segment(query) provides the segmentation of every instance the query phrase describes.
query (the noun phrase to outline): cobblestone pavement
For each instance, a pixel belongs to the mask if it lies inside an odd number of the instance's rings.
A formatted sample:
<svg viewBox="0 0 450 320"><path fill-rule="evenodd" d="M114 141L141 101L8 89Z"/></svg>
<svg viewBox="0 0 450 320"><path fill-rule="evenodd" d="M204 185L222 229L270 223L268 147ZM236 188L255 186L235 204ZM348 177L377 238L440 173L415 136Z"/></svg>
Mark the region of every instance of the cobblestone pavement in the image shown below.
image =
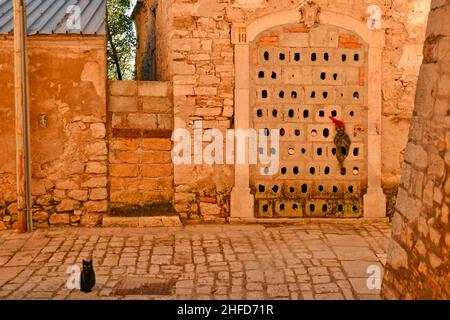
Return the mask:
<svg viewBox="0 0 450 320"><path fill-rule="evenodd" d="M379 299L379 289L367 289L368 265L384 265L390 230L389 223L365 222L327 223L309 223L292 225L195 225L176 228L150 228L146 229L130 228L61 228L37 230L30 234L17 234L11 231L0 232L0 299ZM78 290L69 290L66 286L68 267L73 264L81 265L82 258L92 255L98 282L92 293L83 293ZM172 295L135 295L119 296L114 293L119 281L149 282L155 279L171 279L174 284Z"/></svg>

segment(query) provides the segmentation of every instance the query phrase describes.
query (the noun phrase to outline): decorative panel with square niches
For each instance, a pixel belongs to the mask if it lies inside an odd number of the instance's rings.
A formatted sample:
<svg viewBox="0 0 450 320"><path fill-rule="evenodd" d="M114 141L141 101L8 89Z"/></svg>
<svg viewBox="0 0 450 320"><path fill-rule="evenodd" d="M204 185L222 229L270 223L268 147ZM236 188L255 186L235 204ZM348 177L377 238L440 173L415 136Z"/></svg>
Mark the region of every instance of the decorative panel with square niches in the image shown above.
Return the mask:
<svg viewBox="0 0 450 320"><path fill-rule="evenodd" d="M255 216L276 218L313 217L361 217L363 213L362 199L367 187L367 120L368 116L367 89L367 46L355 33L328 25L317 25L311 28L298 24L291 24L270 29L257 36L251 45L250 70L250 85L251 121L254 129L279 129L280 135L279 149L275 150L269 145L267 151L259 148L259 152L277 152L279 157L279 171L270 175L264 174L264 165L250 165L250 184L255 197Z"/></svg>

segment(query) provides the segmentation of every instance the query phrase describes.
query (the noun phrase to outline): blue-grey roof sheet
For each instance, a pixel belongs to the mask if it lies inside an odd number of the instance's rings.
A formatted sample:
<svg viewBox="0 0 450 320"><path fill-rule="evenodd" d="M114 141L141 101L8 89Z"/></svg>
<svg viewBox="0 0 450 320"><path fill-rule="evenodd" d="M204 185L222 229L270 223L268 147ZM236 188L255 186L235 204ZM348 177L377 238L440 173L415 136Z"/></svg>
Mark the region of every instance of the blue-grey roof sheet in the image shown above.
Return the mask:
<svg viewBox="0 0 450 320"><path fill-rule="evenodd" d="M24 0L27 5L27 23L28 35L43 34L80 34L95 35L93 34L104 35L106 32L106 0ZM0 0L0 34L13 34L13 6L14 0ZM79 16L79 21L75 18Z"/></svg>

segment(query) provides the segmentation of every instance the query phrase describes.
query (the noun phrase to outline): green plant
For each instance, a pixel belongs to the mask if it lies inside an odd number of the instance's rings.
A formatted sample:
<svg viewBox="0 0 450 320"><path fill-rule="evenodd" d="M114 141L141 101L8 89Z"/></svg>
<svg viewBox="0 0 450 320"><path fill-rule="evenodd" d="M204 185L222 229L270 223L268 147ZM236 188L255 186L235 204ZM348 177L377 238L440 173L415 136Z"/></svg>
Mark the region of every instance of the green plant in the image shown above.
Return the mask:
<svg viewBox="0 0 450 320"><path fill-rule="evenodd" d="M107 34L108 38L107 55L107 64L108 78L116 80L134 79L135 75L135 69L134 65L136 42L136 36L132 19L129 13L134 3L132 0L107 0Z"/></svg>

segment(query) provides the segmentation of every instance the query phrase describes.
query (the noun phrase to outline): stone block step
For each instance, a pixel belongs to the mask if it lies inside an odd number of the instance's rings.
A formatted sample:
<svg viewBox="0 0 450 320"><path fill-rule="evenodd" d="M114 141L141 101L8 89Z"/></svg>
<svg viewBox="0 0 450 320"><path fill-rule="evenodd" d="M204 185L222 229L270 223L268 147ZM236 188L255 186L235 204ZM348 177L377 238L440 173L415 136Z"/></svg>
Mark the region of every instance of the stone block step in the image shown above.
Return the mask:
<svg viewBox="0 0 450 320"><path fill-rule="evenodd" d="M111 203L109 214L110 216L119 217L148 217L175 216L179 216L171 202L162 202L160 203L156 203L141 205L119 205L115 203Z"/></svg>
<svg viewBox="0 0 450 320"><path fill-rule="evenodd" d="M107 227L180 227L183 225L180 220L179 216L149 216L129 217L115 216L107 215L103 217L102 227Z"/></svg>
<svg viewBox="0 0 450 320"><path fill-rule="evenodd" d="M179 216L171 203L154 203L156 204L138 205L131 205L114 207L114 204L110 209L109 215L104 215L102 225L104 227L111 227L115 226L120 227L171 227L182 226L182 224Z"/></svg>

